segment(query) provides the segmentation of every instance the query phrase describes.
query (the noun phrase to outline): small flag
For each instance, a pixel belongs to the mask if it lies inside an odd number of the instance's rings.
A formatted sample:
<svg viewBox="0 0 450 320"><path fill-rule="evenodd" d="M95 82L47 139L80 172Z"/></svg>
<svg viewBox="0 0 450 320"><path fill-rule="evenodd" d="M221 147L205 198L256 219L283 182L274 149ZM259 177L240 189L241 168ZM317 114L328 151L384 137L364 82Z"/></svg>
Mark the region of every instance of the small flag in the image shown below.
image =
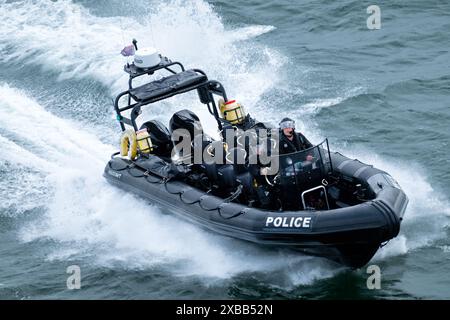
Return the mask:
<svg viewBox="0 0 450 320"><path fill-rule="evenodd" d="M134 45L128 45L130 46L126 46L121 52L122 55L126 57L129 56L133 56L135 53L135 49Z"/></svg>

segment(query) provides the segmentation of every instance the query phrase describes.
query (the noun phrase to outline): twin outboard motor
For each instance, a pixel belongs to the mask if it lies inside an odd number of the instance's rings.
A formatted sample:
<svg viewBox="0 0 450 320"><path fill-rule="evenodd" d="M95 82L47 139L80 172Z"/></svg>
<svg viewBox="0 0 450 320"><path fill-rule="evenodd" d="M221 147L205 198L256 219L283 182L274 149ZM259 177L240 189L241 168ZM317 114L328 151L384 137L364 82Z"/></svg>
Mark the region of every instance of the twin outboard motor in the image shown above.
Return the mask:
<svg viewBox="0 0 450 320"><path fill-rule="evenodd" d="M159 121L155 120L145 122L140 129L147 129L151 140L153 144L153 154L165 158L170 158L173 146L170 133L168 129Z"/></svg>
<svg viewBox="0 0 450 320"><path fill-rule="evenodd" d="M223 160L218 163L205 161L201 164L195 164L191 167L194 173L202 173L206 175L214 188L218 192L224 196L229 196L230 193L235 191L238 185L241 184L245 195L251 197L253 193L252 183L253 179L250 173L245 170L245 160L246 154L244 150L240 148L233 148L227 151L223 150L223 158L214 160ZM224 147L222 141L211 141L203 132L203 128L197 115L191 111L187 110L182 110L175 113L170 120L170 130L172 134L172 139L176 153L183 161L188 160L188 155L181 153L188 151L180 149L188 147L192 153L193 147L201 145L201 149L202 153L209 150L218 150ZM189 139L190 145L183 143L183 139ZM189 160L193 161L193 155L191 152Z"/></svg>

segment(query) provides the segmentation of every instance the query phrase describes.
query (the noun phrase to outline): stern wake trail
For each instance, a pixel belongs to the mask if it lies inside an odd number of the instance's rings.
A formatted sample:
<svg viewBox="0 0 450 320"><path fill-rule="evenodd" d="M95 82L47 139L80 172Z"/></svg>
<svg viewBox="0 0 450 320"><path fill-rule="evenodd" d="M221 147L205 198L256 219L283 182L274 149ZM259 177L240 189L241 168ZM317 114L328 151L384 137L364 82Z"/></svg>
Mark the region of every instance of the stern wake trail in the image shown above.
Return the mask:
<svg viewBox="0 0 450 320"><path fill-rule="evenodd" d="M137 38L140 46L156 46L161 53L175 60L188 61L187 68L197 65L226 85L229 97L237 97L248 106L256 104L264 93L275 86L277 82L277 72L285 61L284 57L275 50L252 41L253 38L274 30L272 26L253 25L228 30L210 4L200 0L176 1L155 4L147 15L135 17L99 17L92 14L83 6L68 0L55 2L50 0L9 2L0 0L2 11L0 15L0 51L5 52L0 59L0 63L21 63L38 65L59 73L61 82L69 78L81 78L94 79L112 90L107 94L113 96L126 87L127 78L123 70L124 59L119 53L123 46L133 38ZM169 103L163 102L155 106L147 115L167 123L173 113L183 108L188 108L197 113L204 124L205 129L213 136L217 136L217 129L209 119L209 114L205 107L199 104L197 98L173 97Z"/></svg>
<svg viewBox="0 0 450 320"><path fill-rule="evenodd" d="M32 141L26 141L34 152L44 145L51 161L70 164L50 175L50 183L55 190L55 195L49 202L46 222L39 225L24 228L23 239L29 241L46 236L63 242L80 241L85 243L98 243L119 248L115 254L108 250L97 259L109 261L124 261L124 267L134 265L145 267L157 261L191 261L182 267L173 267L173 271L183 274L201 274L217 277L227 277L241 272L277 270L284 272L301 269L304 256L282 254L284 260L280 260L278 252L268 253L240 243L230 245L229 240L220 238L210 241L211 236L170 217L161 217L158 212L137 200L105 185L99 171L94 170L90 162L91 154L82 152L84 145L77 144L68 150L69 157L58 151L59 146L50 139L50 146L36 138ZM9 34L1 34L4 45L1 49L9 52L9 61L20 61L40 65L44 68L51 68L61 73L61 79L69 77L91 77L107 85L113 84L116 89L125 81L122 71L123 59L117 54L123 46L121 32L117 27L117 18L95 17L82 7L69 1L50 2L45 0L38 3L27 1L1 4L8 14L2 17L2 30L8 30ZM260 95L276 83L275 71L284 63L276 51L248 41L254 37L273 30L270 26L253 26L227 31L209 4L201 1L171 2L161 5L141 24L131 17L121 18L125 37L132 39L131 29L148 38L141 39L141 44L150 43L148 32L151 22L158 45L163 54L203 65L227 85L230 94L237 96L250 105L259 99ZM194 98L192 102L175 100L168 108L174 110L181 106L191 108L200 114L207 111L194 104ZM100 148L92 153L96 164L111 152L103 152L105 146L100 144ZM319 276L320 272L310 276L306 270L306 283ZM130 211L130 204L137 221L122 213ZM162 120L168 120L171 113L166 110ZM94 246L85 245L86 251L95 250ZM39 119L35 119L37 128L43 124ZM22 121L15 121L15 131ZM290 267L285 267L285 261L290 261ZM99 143L94 137L88 140ZM24 113L18 118L27 118ZM16 37L9 37L12 32ZM187 230L180 235L180 230ZM135 239L129 234L136 234Z"/></svg>
<svg viewBox="0 0 450 320"><path fill-rule="evenodd" d="M2 8L8 9L1 14L0 27L1 50L8 53L1 63L20 61L54 69L61 74L61 79L76 77L92 78L117 91L127 83L122 68L124 61L118 54L124 45L123 41L136 37L141 45L154 45L149 30L153 29L154 39L161 53L177 60L189 61L187 67L199 65L223 83L231 96L237 97L253 110L259 111L258 104L267 106L273 112L273 103L262 96L268 91L279 87L277 75L287 59L274 49L251 41L255 37L273 30L272 26L250 26L228 30L208 3L201 1L172 1L157 6L147 15L138 17L122 17L120 24L117 17L96 17L85 8L70 1L53 2L45 0L38 3L28 1L8 3L0 1ZM245 271L286 270L282 262L270 262L268 267L265 259L279 260L281 253L256 251L253 247L240 244L242 252L238 253L228 248L229 241L221 238L214 239L217 244L205 249L205 241L211 243L209 235L169 217L162 218L157 209L148 210L148 206L130 196L119 206L115 199L125 198L122 193L104 184L100 169L114 148L103 144L93 136L83 136L81 127L66 136L70 147L61 146L50 138L46 142L36 139L30 141L26 136L12 134L21 127L22 119L39 128L45 126L37 116L26 121L27 115L12 111L21 120L11 122L9 135L14 136L18 144L35 154L42 148L46 151L45 159L64 167L53 170L51 175L56 191L48 213L56 221L45 229L50 236L63 241L79 241L111 244L124 250L116 256L106 252L100 260L125 260L128 265L148 266L151 261L178 261L184 259L192 262L178 271L197 274L196 268L209 275L223 277ZM391 172L409 194L411 203L406 214L399 242L405 245L391 245L380 251L401 254L429 242L428 232L435 232L442 223L441 212L448 212L446 201L439 198L424 177L414 176L406 165L397 167L375 156L373 160L360 150L356 150L355 156ZM190 101L175 99L158 112L158 118L166 123L174 111L189 107L202 117L208 113L194 98ZM319 110L333 105L339 108L339 103L362 89L358 88L353 92L345 92L342 97L322 103L318 100L304 106L312 119ZM56 228L57 222L68 227L67 221L75 222L85 221L79 224L77 231L95 228L92 237L85 232L80 235ZM303 273L303 257L287 255L293 267L289 267L288 276ZM127 226L130 219L123 220L123 211L128 211L128 201L133 204L136 220L129 224L126 232L114 224ZM300 123L305 132L311 131L312 138L324 136L313 120L309 123ZM194 241L188 231L175 241L171 234L180 226L199 236ZM427 232L420 232L418 221L431 210L433 218L427 221ZM161 250L142 241L161 243L161 239L148 235L155 232L165 240L167 247ZM214 268L204 269L209 259L205 256L208 251L217 263ZM307 277L300 276L298 283L310 283L315 276L307 272ZM242 253L251 254L248 264L240 262ZM419 179L420 192L416 192L411 176ZM136 239L125 240L135 227ZM57 126L49 129L56 134L64 130ZM318 274L317 278L330 276L327 270ZM160 222L165 225L163 231L155 229ZM67 199L66 193L76 195L73 201ZM196 242L186 248L185 239ZM57 216L70 207L70 214ZM93 200L92 194L100 195L100 201ZM126 254L124 248L131 248L134 253ZM264 121L264 114L253 114ZM91 139L92 144L84 144L85 139ZM232 257L231 261L225 257L223 251ZM136 252L144 253L140 259ZM323 264L315 259L313 264ZM96 128L87 128L95 133ZM91 245L85 250L94 250ZM65 125L69 123L58 118Z"/></svg>
<svg viewBox="0 0 450 320"><path fill-rule="evenodd" d="M239 97L249 105L255 104L262 94L276 83L276 74L284 59L277 51L251 41L255 37L271 31L274 27L257 25L227 30L219 17L210 4L200 0L176 1L156 4L145 17L99 17L92 15L88 9L69 0L55 2L50 0L10 2L0 1L2 9L0 16L0 50L4 53L0 61L4 63L19 62L35 64L60 72L60 79L90 77L112 88L112 96L125 87L127 79L122 71L125 60L118 53L133 38L137 38L140 47L147 46L154 46L163 54L176 60L189 61L188 66L201 65L207 73L212 74L228 88L230 95ZM184 101L184 106L204 111L202 106L194 105L194 101ZM174 111L175 106L179 107L178 103L171 106Z"/></svg>
<svg viewBox="0 0 450 320"><path fill-rule="evenodd" d="M5 99L0 102L0 123L2 137L7 136L9 149L20 152L8 161L20 167L29 167L39 174L43 173L45 185L52 191L45 194L46 198L36 198L45 209L43 216L23 225L20 232L20 239L25 242L50 240L55 250L47 259L88 258L90 263L108 267L118 266L125 269L163 268L167 272L182 276L197 275L203 280L221 278L226 279L245 272L277 273L276 279L269 277L271 281L278 283L292 277L299 283L309 283L317 278L329 277L331 273L328 262L322 260L282 251L267 251L250 244L226 238L203 231L170 215L165 215L145 201L111 186L102 177L104 163L115 148L102 144L94 135L84 132L74 124L54 116L21 91L2 84L0 90ZM30 188L43 187L30 178ZM33 127L32 136L24 129ZM20 194L16 194L15 201L21 202ZM280 279L279 274L285 275L285 279Z"/></svg>

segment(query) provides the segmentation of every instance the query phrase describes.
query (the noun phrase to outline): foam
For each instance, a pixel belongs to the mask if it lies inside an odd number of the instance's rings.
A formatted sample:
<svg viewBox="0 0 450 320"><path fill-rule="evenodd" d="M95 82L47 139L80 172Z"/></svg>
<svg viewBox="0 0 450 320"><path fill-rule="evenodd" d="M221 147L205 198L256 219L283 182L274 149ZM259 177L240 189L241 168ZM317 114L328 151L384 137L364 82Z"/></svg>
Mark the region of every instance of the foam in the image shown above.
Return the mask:
<svg viewBox="0 0 450 320"><path fill-rule="evenodd" d="M24 242L47 238L57 243L49 259L88 256L97 264L113 267L146 269L158 266L179 275L197 275L201 277L228 278L244 272L276 273L287 278L293 285L310 284L317 279L330 277L340 271L322 259L303 256L295 253L269 250L206 232L158 209L144 200L110 186L102 178L103 167L114 147L104 144L93 134L69 120L55 117L23 92L3 84L0 88L1 97L0 124L2 138L17 155L8 161L46 172L46 185L52 189L45 201L46 213L42 220L22 227L21 238ZM200 66L224 84L230 97L238 97L247 106L254 106L265 92L277 86L277 72L284 64L285 58L276 50L251 42L252 38L274 30L269 26L249 26L230 30L225 27L210 5L202 1L173 1L157 7L145 17L97 17L81 6L68 1L45 1L0 2L3 11L0 15L0 48L3 61L16 61L40 65L44 68L60 74L61 78L91 78L113 88L113 92L122 88L126 80L121 71L124 59L118 55L126 40L137 37L142 45L157 45L161 52L174 59L186 62L188 68ZM409 164L379 158L371 150L352 150L347 147L342 150L344 154L357 157L391 173L405 189L411 201L405 216L401 235L380 251L377 259L405 253L430 243L441 234L442 214L450 214L447 202L432 187L420 170L412 169ZM206 121L206 110L199 106L196 97L185 98L177 97L170 102L164 103L152 111L160 120L167 121L174 110L184 106L198 112L206 126L213 130L216 124ZM321 108L333 106L346 99L346 95L325 101L315 101L305 107L312 115ZM300 127L313 134L314 141L322 139L323 133L301 119L297 119ZM425 229L421 231L424 216L429 218ZM32 136L24 128L33 127ZM31 186L41 187L32 181Z"/></svg>
<svg viewBox="0 0 450 320"><path fill-rule="evenodd" d="M448 224L448 218L450 214L450 203L448 199L441 191L434 187L428 176L427 170L412 159L407 161L379 155L376 150L369 149L360 144L353 145L339 142L330 146L332 151L338 151L350 158L355 158L387 172L396 179L409 198L409 203L402 222L400 234L377 252L373 261L384 261L390 257L403 255L423 247L433 246L436 241L446 237L445 228ZM317 99L304 104L297 109L293 116L297 123L298 130L307 135L312 142L319 143L325 139L326 133L317 124L314 118L324 108L338 107L344 101L365 91L362 87L358 86L354 88L347 89L331 98Z"/></svg>
<svg viewBox="0 0 450 320"><path fill-rule="evenodd" d="M298 271L308 260L307 267L311 264L310 258L294 253L283 253L282 259L279 251L268 251L256 246L206 232L174 216L165 214L145 200L111 186L102 178L102 170L113 147L101 143L96 137L85 132L70 121L54 116L21 91L3 84L0 91L6 98L0 107L1 128L11 139L1 138L11 151L18 151L15 157L7 160L21 166L33 167L40 172L46 172L44 180L27 179L28 190L38 187L48 191L35 198L32 194L16 193L15 201L20 202L24 197L32 196L36 205L45 207L45 216L24 225L20 233L21 240L27 242L46 238L57 243L47 259L62 259L87 256L95 263L102 266L141 269L162 267L179 276L198 275L205 279L212 278L227 278L243 272L272 272L276 270L288 277L293 270ZM321 276L316 270L311 277L296 277L296 282L309 283L312 278ZM34 134L30 135L23 127L35 127ZM31 177L37 173L23 171L24 175ZM69 144L65 147L59 147L66 138ZM316 263L323 264L322 259L315 259Z"/></svg>
<svg viewBox="0 0 450 320"><path fill-rule="evenodd" d="M349 157L358 159L365 163L370 164L389 173L395 179L396 179L409 198L409 203L402 222L400 234L398 237L392 240L384 247L377 252L374 260L382 260L393 256L402 255L420 248L428 246L432 246L434 242L447 236L444 229L450 215L450 204L447 198L429 182L426 170L413 161L403 161L386 157L380 157L375 151L367 149L361 146L348 146L337 151L340 151Z"/></svg>
<svg viewBox="0 0 450 320"><path fill-rule="evenodd" d="M187 68L200 67L211 77L221 81L227 89L229 97L238 97L245 105L252 106L259 100L262 94L277 82L277 71L285 62L280 54L273 49L248 41L253 38L272 31L275 27L255 25L227 30L210 4L200 0L182 1L171 1L153 6L147 15L140 14L135 17L98 17L93 15L84 7L67 0L59 1L41 1L2 2L3 12L0 16L0 51L7 52L0 57L5 62L16 62L37 64L48 70L59 73L60 81L69 78L93 78L111 89L112 96L126 88L127 78L122 69L126 61L118 52L135 37L139 40L139 46L153 46L172 59L184 62ZM157 114L158 119L167 123L171 114L182 107L188 108L198 113L206 128L212 136L218 136L215 127L205 107L199 104L196 97L188 98L184 97L152 107L163 108L165 112Z"/></svg>
<svg viewBox="0 0 450 320"><path fill-rule="evenodd" d="M146 17L100 17L94 16L82 6L66 0L56 2L48 0L41 1L2 2L3 12L0 16L0 50L8 52L1 57L4 61L20 61L37 64L60 73L61 79L91 77L118 91L124 87L127 81L121 67L127 60L119 55L120 50L134 38L138 38L140 46L152 45L159 49L163 54L175 59L188 62L191 67L201 66L214 75L220 75L226 79L233 80L232 76L239 73L254 80L258 75L251 75L249 68L256 67L260 69L264 68L264 61L258 66L242 63L238 57L246 59L254 57L253 50L255 45L247 45L241 40L247 40L273 30L273 26L248 26L228 31L224 27L220 19L209 4L202 1L171 1L158 6ZM259 58L264 58L265 54L261 53ZM239 41L238 46L233 43Z"/></svg>

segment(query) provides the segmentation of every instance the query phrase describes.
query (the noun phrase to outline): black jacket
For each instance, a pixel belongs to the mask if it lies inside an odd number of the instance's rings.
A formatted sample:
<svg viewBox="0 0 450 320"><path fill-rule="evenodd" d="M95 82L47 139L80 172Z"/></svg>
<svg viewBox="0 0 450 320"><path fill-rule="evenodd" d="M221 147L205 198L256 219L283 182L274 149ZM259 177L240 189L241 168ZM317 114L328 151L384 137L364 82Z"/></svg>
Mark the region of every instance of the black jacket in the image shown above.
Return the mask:
<svg viewBox="0 0 450 320"><path fill-rule="evenodd" d="M253 118L248 114L247 114L242 123L233 125L231 123L224 119L219 119L222 123L223 128L231 128L236 127L244 131L255 128L255 129L260 128L266 128L266 126L264 123L260 122Z"/></svg>
<svg viewBox="0 0 450 320"><path fill-rule="evenodd" d="M303 134L294 131L294 136L293 134L294 139L291 141L285 136L282 130L280 130L280 139L279 154L286 154L296 152L307 149L313 147L313 145L306 138Z"/></svg>
<svg viewBox="0 0 450 320"><path fill-rule="evenodd" d="M220 120L222 124L223 131L222 135L224 143L225 142L229 142L227 135L228 134L232 134L233 138L235 134L234 127L235 129L235 127L243 131L246 131L250 129L254 129L258 131L260 129L267 129L267 126L263 123L258 121L253 118L248 114L247 114L244 120L241 124L237 124L233 125L229 122L223 119L220 119ZM248 146L247 142L244 142L246 151L248 151ZM235 141L233 145L235 146L237 145L235 140L233 141ZM230 130L232 131L227 131Z"/></svg>

